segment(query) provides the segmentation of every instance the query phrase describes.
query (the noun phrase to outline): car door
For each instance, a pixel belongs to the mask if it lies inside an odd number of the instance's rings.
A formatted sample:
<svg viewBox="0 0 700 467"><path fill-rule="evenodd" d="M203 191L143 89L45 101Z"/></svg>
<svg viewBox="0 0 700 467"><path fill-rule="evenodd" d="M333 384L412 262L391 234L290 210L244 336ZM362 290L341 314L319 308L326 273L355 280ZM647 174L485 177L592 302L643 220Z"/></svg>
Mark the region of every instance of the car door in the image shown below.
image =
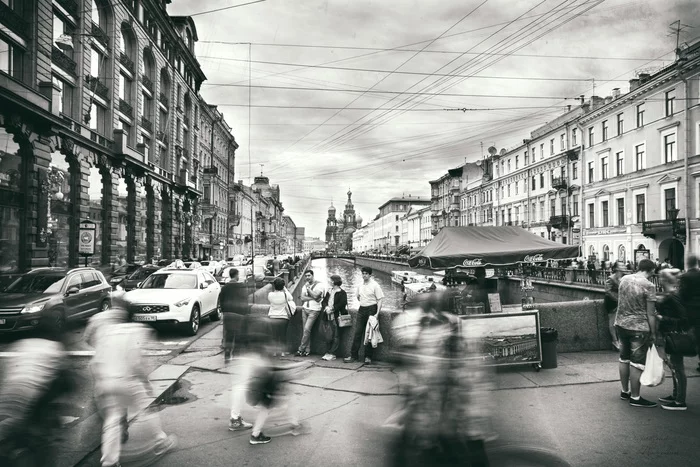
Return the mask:
<svg viewBox="0 0 700 467"><path fill-rule="evenodd" d="M79 294L81 297L81 316L84 316L92 314L97 311L99 306L98 301L101 297L101 293L98 286L100 282L92 271L85 271L80 273L81 281L81 290Z"/></svg>
<svg viewBox="0 0 700 467"><path fill-rule="evenodd" d="M63 300L66 320L81 315L84 311L84 302L81 289L81 273L73 273L68 276L63 291L64 296ZM79 290L77 294L66 295L67 291L75 285Z"/></svg>
<svg viewBox="0 0 700 467"><path fill-rule="evenodd" d="M209 288L211 292L212 301L211 308L213 311L218 306L219 294L220 294L221 286L212 275L208 275L208 279L210 282ZM205 272L205 278L207 275Z"/></svg>

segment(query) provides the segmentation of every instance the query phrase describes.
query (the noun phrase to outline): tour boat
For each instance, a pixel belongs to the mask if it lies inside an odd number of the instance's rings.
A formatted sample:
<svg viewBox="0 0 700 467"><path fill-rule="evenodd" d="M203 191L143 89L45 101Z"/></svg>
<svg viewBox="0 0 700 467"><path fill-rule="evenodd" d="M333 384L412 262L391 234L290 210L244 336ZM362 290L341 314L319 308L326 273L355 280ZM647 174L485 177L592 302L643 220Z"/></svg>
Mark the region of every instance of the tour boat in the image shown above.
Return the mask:
<svg viewBox="0 0 700 467"><path fill-rule="evenodd" d="M404 271L401 270L397 271L391 271L391 281L399 285L403 283L401 282L410 283L415 282L415 276L419 276L416 272L412 271Z"/></svg>

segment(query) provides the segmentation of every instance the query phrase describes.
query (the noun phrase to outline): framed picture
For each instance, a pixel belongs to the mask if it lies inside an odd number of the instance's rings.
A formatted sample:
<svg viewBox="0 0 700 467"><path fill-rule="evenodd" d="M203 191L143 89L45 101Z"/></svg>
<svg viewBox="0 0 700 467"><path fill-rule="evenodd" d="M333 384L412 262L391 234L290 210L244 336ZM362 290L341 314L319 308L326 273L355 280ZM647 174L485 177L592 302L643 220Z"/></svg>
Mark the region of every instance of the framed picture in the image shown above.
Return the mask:
<svg viewBox="0 0 700 467"><path fill-rule="evenodd" d="M472 355L481 357L486 365L493 366L521 364L532 364L541 362L541 346L539 312L534 310L516 313L486 314L461 316L461 327L460 331L462 338L466 340L467 347Z"/></svg>

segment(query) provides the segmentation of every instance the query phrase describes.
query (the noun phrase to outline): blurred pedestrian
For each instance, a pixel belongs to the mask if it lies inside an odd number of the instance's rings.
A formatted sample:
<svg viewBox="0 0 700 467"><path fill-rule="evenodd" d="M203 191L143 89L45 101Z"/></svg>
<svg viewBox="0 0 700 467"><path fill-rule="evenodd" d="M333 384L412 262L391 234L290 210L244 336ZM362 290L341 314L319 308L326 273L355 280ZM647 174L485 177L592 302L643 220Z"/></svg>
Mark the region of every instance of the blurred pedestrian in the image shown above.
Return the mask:
<svg viewBox="0 0 700 467"><path fill-rule="evenodd" d="M47 320L42 320L35 332L34 337L19 340L7 348L15 357L6 365L0 388L0 464L4 467L26 466L47 467L56 465L56 450L58 442L57 430L61 424L61 411L57 401L75 388L75 379L71 372L65 349L62 330Z"/></svg>
<svg viewBox="0 0 700 467"><path fill-rule="evenodd" d="M95 387L95 397L99 411L103 419L102 436L102 452L101 463L103 467L120 465L124 435L124 421L125 415L130 407L148 407L148 399L153 396L153 391L145 371L146 366L143 361L141 349L149 339L153 331L146 325L128 322L128 314L125 303L120 297L113 297L111 309L92 317L85 334L86 339L95 347L95 354L91 362L91 366ZM151 462L161 457L174 448L176 444L176 437L167 435L163 432L158 415L152 412L141 416L148 420L149 434L155 442L151 451L137 454L140 462L147 460Z"/></svg>
<svg viewBox="0 0 700 467"><path fill-rule="evenodd" d="M687 257L686 272L680 277L680 289L679 291L682 302L686 309L688 315L689 323L694 329L698 350L700 356L700 269L698 256L692 254ZM700 362L696 370L700 372Z"/></svg>
<svg viewBox="0 0 700 467"><path fill-rule="evenodd" d="M659 398L663 409L677 411L687 410L686 400L687 384L687 377L685 373L683 354L676 352L672 349L665 346L665 337L671 333L688 333L692 328L678 290L680 270L673 268L667 268L660 271L659 281L663 288L666 295L657 302L657 318L659 325L656 346L665 349L666 361L672 372L673 384L673 393L668 396Z"/></svg>
<svg viewBox="0 0 700 467"><path fill-rule="evenodd" d="M356 295L360 304L356 318L350 357L346 357L343 362L348 363L356 362L359 358L359 353L360 347L364 340L366 332L366 327L370 316L375 316L381 311L384 295L379 284L372 277L372 268L366 266L361 268L363 282L358 286ZM365 363L368 364L372 362L373 349L371 345L365 345Z"/></svg>
<svg viewBox="0 0 700 467"><path fill-rule="evenodd" d="M225 362L229 362L232 357L234 349L236 336L244 331L244 327L246 323L246 318L249 314L248 295L246 284L239 282L239 271L236 267L229 270L230 281L222 287L219 295L219 299L223 317L224 351L224 356Z"/></svg>
<svg viewBox="0 0 700 467"><path fill-rule="evenodd" d="M310 341L312 328L321 311L321 302L325 293L325 289L321 283L314 278L314 272L309 269L304 273L305 283L302 288L301 296L302 304L302 318L303 332L301 341L298 349L296 353L297 356L306 356L310 355L311 344Z"/></svg>
<svg viewBox="0 0 700 467"><path fill-rule="evenodd" d="M341 288L342 284L342 277L333 274L330 278L332 287L325 295L322 304L323 313L320 318L321 322L320 334L325 337L325 346L327 350L322 359L329 361L336 360L337 356L336 354L339 346L340 333L340 329L338 325L338 315L347 313L347 292Z"/></svg>
<svg viewBox="0 0 700 467"><path fill-rule="evenodd" d="M620 281L618 293L618 306L615 323L620 343L619 371L622 390L619 397L624 400L629 400L629 404L634 407L656 407L656 403L645 399L640 396L640 377L645 367L647 350L652 342L656 340L655 310L656 294L656 288L649 280L654 270L654 263L650 260L644 259L639 262L638 272L624 276Z"/></svg>
<svg viewBox="0 0 700 467"><path fill-rule="evenodd" d="M289 322L296 310L296 307L292 308L291 305L294 301L292 296L285 286L285 281L280 278L276 278L273 282L274 290L268 293L268 300L270 304L268 315L271 321L271 330L273 345L273 356L279 355L283 357L286 355L287 347L287 331Z"/></svg>
<svg viewBox="0 0 700 467"><path fill-rule="evenodd" d="M612 265L612 273L606 280L604 302L604 306L608 315L609 333L610 331L613 347L617 350L619 350L619 341L615 327L615 321L618 303L618 293L620 281L624 274L623 265L619 260Z"/></svg>
<svg viewBox="0 0 700 467"><path fill-rule="evenodd" d="M275 276L279 274L280 270L280 260L278 256L275 256L273 260L272 261L272 275Z"/></svg>

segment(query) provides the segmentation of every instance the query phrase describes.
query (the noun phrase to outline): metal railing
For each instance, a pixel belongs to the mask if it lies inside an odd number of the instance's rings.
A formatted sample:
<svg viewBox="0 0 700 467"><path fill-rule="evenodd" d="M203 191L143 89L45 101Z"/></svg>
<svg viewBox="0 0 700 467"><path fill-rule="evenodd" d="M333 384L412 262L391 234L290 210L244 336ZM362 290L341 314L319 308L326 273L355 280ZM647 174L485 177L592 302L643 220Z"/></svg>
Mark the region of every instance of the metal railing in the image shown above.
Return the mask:
<svg viewBox="0 0 700 467"><path fill-rule="evenodd" d="M133 106L123 99L119 99L119 111L125 115L129 117L133 117Z"/></svg>
<svg viewBox="0 0 700 467"><path fill-rule="evenodd" d="M141 119L141 127L150 133L152 133L153 129L153 122L144 116L142 116Z"/></svg>
<svg viewBox="0 0 700 467"><path fill-rule="evenodd" d="M141 77L141 81L143 85L149 92L153 93L154 91L154 86L153 82L147 75L143 74Z"/></svg>
<svg viewBox="0 0 700 467"><path fill-rule="evenodd" d="M85 77L86 84L88 85L88 89L107 100L109 100L108 93L109 95L109 89L106 85L101 82L99 78L91 76L90 74Z"/></svg>
<svg viewBox="0 0 700 467"><path fill-rule="evenodd" d="M127 70L133 74L135 70L135 68L134 61L124 53L122 51L119 56L119 61Z"/></svg>
<svg viewBox="0 0 700 467"><path fill-rule="evenodd" d="M169 107L169 100L165 93L161 92L159 95L159 102L163 104L166 108Z"/></svg>
<svg viewBox="0 0 700 467"><path fill-rule="evenodd" d="M0 17L5 25L10 29L24 38L28 38L29 24L22 17L9 6L2 2L0 2Z"/></svg>
<svg viewBox="0 0 700 467"><path fill-rule="evenodd" d="M109 49L109 37L105 31L96 23L92 22L91 25L91 36L93 37L104 46Z"/></svg>
<svg viewBox="0 0 700 467"><path fill-rule="evenodd" d="M54 63L67 73L74 77L77 77L76 69L77 65L76 62L69 57L62 51L55 47L52 50L52 62Z"/></svg>

